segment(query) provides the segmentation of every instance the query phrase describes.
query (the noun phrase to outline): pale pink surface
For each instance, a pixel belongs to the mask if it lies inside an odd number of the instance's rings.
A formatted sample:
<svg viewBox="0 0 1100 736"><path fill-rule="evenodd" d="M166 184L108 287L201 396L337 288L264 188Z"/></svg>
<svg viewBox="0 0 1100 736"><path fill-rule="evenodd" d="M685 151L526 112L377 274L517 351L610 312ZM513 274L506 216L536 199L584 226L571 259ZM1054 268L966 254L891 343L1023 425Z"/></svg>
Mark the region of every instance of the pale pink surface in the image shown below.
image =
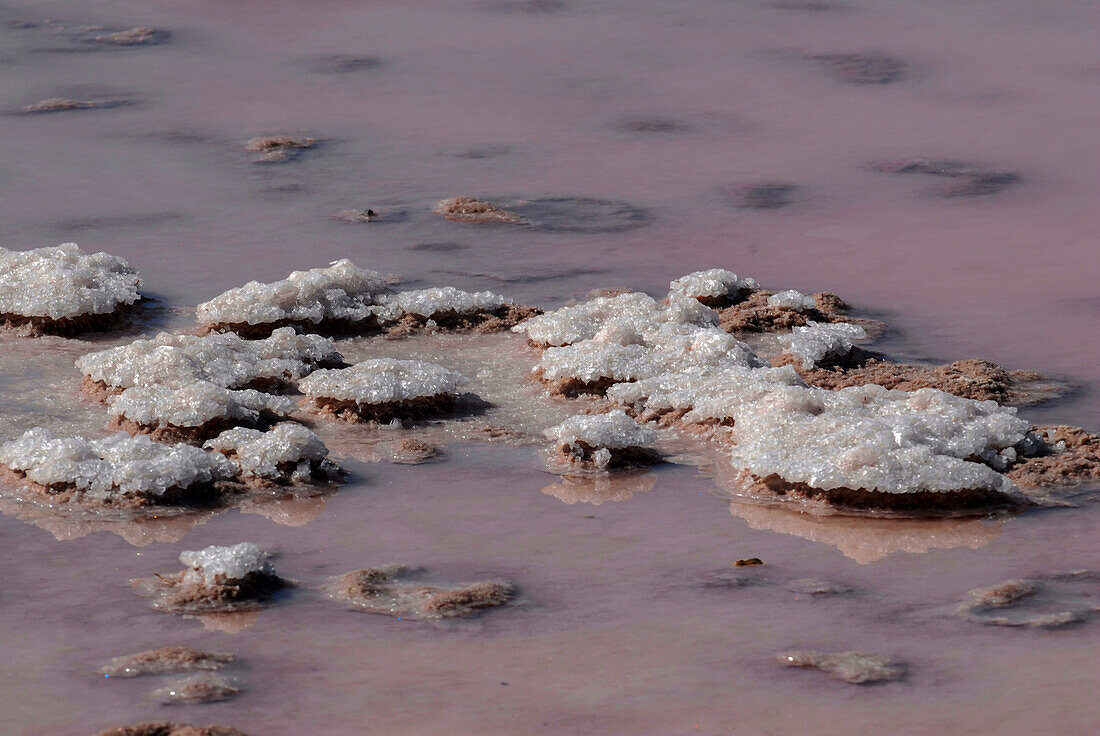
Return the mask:
<svg viewBox="0 0 1100 736"><path fill-rule="evenodd" d="M898 351L942 359L976 357L1065 375L1086 388L1070 399L1025 414L1099 429L1095 198L1100 190L1100 152L1091 133L1100 121L1095 6L1090 3L847 3L844 12L801 12L720 0L568 3L558 13L505 12L494 2L6 2L0 22L18 18L161 27L175 34L167 45L83 54L35 51L49 36L0 27L1 108L13 109L85 84L137 95L132 108L3 118L0 244L18 249L73 240L126 257L144 273L149 292L186 307L250 279L270 280L341 257L414 281L499 290L519 300L554 305L593 287L626 284L661 292L669 279L696 268L724 266L774 287L834 291L899 328L889 340ZM218 515L178 542L135 549L109 533L63 543L12 517L2 517L0 732L77 735L150 717L235 724L251 734L670 734L871 733L1088 734L1098 722L1095 626L1048 633L990 629L926 613L977 586L1051 569L1099 568L1095 507L1036 514L961 532L925 554L897 552L862 566L833 547L738 518L689 468L660 469L656 487L623 503L567 506L539 490L550 483L533 451L454 447L446 463L408 468L350 463L358 475L305 526L285 528L256 515ZM454 578L506 575L520 585L529 604L452 630L342 611L304 585L238 635L204 632L196 623L152 612L124 586L127 579L175 569L179 550L249 539L281 549L280 570L308 584L361 565L418 562ZM247 663L248 692L227 704L162 708L149 701L152 681L101 682L93 669L110 656L175 641L234 651ZM446 222L428 213L433 202L456 193L505 198L576 196L623 200L650 213L645 226L616 234L557 234ZM907 683L862 689L769 663L773 652L788 648L863 649L907 657L914 670ZM995 196L946 200L929 195L937 179L868 172L868 162L912 156L965 160L1022 175L1024 182ZM824 577L862 590L854 599L798 600L779 585L723 591L700 589L700 578L742 556L762 556L767 578ZM843 86L797 55L865 50L893 54L911 65L905 80L889 85ZM325 140L291 165L255 165L240 148L253 135L286 132ZM788 181L803 187L790 207L765 212L735 209L726 188L760 181ZM326 53L379 57L376 69L325 76L302 70L301 59ZM349 206L408 213L403 221L349 227L327 216ZM24 410L15 394L37 369L0 374L0 410L11 417ZM669 117L689 127L673 133L622 133L617 121ZM468 246L448 253L408 249L412 244L448 242ZM495 146L506 151L483 159L452 154Z"/></svg>

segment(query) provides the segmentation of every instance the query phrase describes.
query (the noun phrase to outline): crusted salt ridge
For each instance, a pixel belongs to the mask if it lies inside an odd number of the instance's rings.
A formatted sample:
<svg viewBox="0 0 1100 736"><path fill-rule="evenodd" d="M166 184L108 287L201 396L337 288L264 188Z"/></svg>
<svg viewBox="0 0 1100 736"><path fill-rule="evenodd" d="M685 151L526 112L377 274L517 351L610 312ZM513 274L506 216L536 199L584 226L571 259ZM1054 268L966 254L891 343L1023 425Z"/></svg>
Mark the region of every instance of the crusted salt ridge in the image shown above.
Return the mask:
<svg viewBox="0 0 1100 736"><path fill-rule="evenodd" d="M786 291L774 293L767 298L767 305L770 307L785 309L801 312L817 308L817 303L815 298L796 290L786 290Z"/></svg>
<svg viewBox="0 0 1100 736"><path fill-rule="evenodd" d="M821 324L810 320L806 325L793 327L791 333L779 337L779 343L785 351L800 360L803 368L811 369L828 359L836 360L846 355L852 350L855 341L867 339L867 333L861 326L847 323Z"/></svg>
<svg viewBox="0 0 1100 736"><path fill-rule="evenodd" d="M726 306L741 300L749 293L756 291L761 287L753 278L742 278L730 271L716 268L691 273L674 280L670 284L669 301L679 297L695 298L708 306Z"/></svg>
<svg viewBox="0 0 1100 736"><path fill-rule="evenodd" d="M464 377L437 364L421 361L378 358L366 360L345 369L324 369L315 372L300 382L299 389L309 398L351 402L364 406L379 406L442 397L454 397L460 387L467 382Z"/></svg>
<svg viewBox="0 0 1100 736"><path fill-rule="evenodd" d="M404 314L411 314L431 319L441 315L452 313L459 314L470 314L478 312L491 312L509 303L503 296L489 291L475 292L467 292L448 286L398 292L386 305L396 310L392 318L397 318Z"/></svg>
<svg viewBox="0 0 1100 736"><path fill-rule="evenodd" d="M18 252L0 248L0 322L14 327L23 327L42 332L77 332L84 328L93 329L106 318L141 299L138 289L142 280L125 260L100 252L86 255L74 242L57 246Z"/></svg>
<svg viewBox="0 0 1100 736"><path fill-rule="evenodd" d="M169 446L155 442L145 437L130 437L122 433L99 439L87 439L79 437L56 437L47 429L35 428L13 441L0 445L0 464L51 493L78 492L85 502L112 503L172 502L185 492L209 487L216 482L232 479L236 469L225 457L185 445Z"/></svg>
<svg viewBox="0 0 1100 736"><path fill-rule="evenodd" d="M277 396L250 389L242 390L227 389L205 381L195 381L178 386L162 385L128 388L121 393L107 398L108 414L114 424L129 431L155 433L160 430L168 437L178 434L180 440L195 441L208 438L231 426L259 424L288 416L296 407L295 402L287 397Z"/></svg>
<svg viewBox="0 0 1100 736"><path fill-rule="evenodd" d="M289 584L278 576L269 562L267 553L253 543L241 543L233 546L212 545L202 550L181 552L179 559L187 568L176 575L158 575L154 578L133 581L139 593L153 597L155 608L169 612L194 614L248 610L256 608L269 599L274 592Z"/></svg>
<svg viewBox="0 0 1100 736"><path fill-rule="evenodd" d="M473 616L487 609L503 606L513 600L516 590L510 583L495 580L451 585L429 584L404 578L415 577L418 572L398 565L378 568L367 568L346 573L335 580L329 589L331 596L366 612L395 616L404 619L442 619Z"/></svg>
<svg viewBox="0 0 1100 736"><path fill-rule="evenodd" d="M161 334L150 340L138 340L126 345L86 354L77 359L76 366L94 387L107 392L134 387L147 387L155 385L180 386L195 381L203 381L229 389L275 387L298 380L319 367L335 367L343 364L343 358L329 339L316 335L299 334L289 327L276 329L267 339L245 340L233 333L217 333L204 336Z"/></svg>
<svg viewBox="0 0 1100 736"><path fill-rule="evenodd" d="M328 449L316 434L304 426L294 423L282 423L265 432L248 428L236 428L223 432L215 438L204 443L203 447L229 457L240 469L242 479L260 479L277 482L305 482L317 476L331 476L336 467L327 461Z"/></svg>
<svg viewBox="0 0 1100 736"><path fill-rule="evenodd" d="M605 414L572 416L561 424L544 431L544 435L556 443L556 456L567 463L590 466L600 469L630 465L647 464L657 461L658 455L649 447L658 439L655 431L641 426L620 408Z"/></svg>

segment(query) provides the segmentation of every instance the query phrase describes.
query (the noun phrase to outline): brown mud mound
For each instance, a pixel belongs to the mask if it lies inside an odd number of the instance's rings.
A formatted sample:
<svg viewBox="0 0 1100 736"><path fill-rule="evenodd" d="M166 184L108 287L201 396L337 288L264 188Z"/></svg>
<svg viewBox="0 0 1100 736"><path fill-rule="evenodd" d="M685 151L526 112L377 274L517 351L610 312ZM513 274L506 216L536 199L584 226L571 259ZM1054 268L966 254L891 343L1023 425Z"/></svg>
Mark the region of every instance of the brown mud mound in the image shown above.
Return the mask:
<svg viewBox="0 0 1100 736"><path fill-rule="evenodd" d="M101 314L87 314L71 317L53 318L42 316L29 316L12 313L0 313L0 328L13 330L19 334L30 337L49 335L68 337L91 332L105 332L129 326L135 305L121 305L112 312Z"/></svg>
<svg viewBox="0 0 1100 736"><path fill-rule="evenodd" d="M153 696L165 704L183 703L188 704L197 704L217 702L227 700L237 695L240 691L229 679L222 675L208 672L178 680L154 691Z"/></svg>
<svg viewBox="0 0 1100 736"><path fill-rule="evenodd" d="M864 684L901 679L905 676L907 667L900 661L883 655L855 652L825 653L811 650L782 652L775 656L775 661L783 666L816 669L829 674L836 678L852 684Z"/></svg>
<svg viewBox="0 0 1100 736"><path fill-rule="evenodd" d="M1087 621L1100 612L1100 576L1087 570L1072 571L1027 579L1009 580L996 585L969 591L966 600L956 608L957 615L974 622L997 626L1035 628L1055 628Z"/></svg>
<svg viewBox="0 0 1100 736"><path fill-rule="evenodd" d="M1022 181L1020 175L1012 172L990 170L980 166L957 161L938 161L919 158L880 162L873 165L873 169L889 173L909 174L913 173L924 174L948 179L948 183L936 191L941 197L963 197L995 194Z"/></svg>
<svg viewBox="0 0 1100 736"><path fill-rule="evenodd" d="M496 223L523 224L527 221L520 215L502 209L488 202L467 196L457 196L442 200L435 205L432 212L449 220L477 223Z"/></svg>
<svg viewBox="0 0 1100 736"><path fill-rule="evenodd" d="M92 736L248 736L245 733L235 728L215 725L207 726L196 726L188 724L162 721L110 728Z"/></svg>
<svg viewBox="0 0 1100 736"><path fill-rule="evenodd" d="M173 613L192 614L245 611L255 609L268 602L274 593L289 586L290 582L278 576L267 560L268 554L252 543L242 543L231 547L211 546L199 551L184 551L179 558L188 568L173 575L155 574L155 578L131 580L139 595L153 598L153 608Z"/></svg>
<svg viewBox="0 0 1100 736"><path fill-rule="evenodd" d="M847 594L852 592L852 588L825 580L812 578L801 578L790 581L785 587L785 589L798 595L822 596L839 595Z"/></svg>
<svg viewBox="0 0 1100 736"><path fill-rule="evenodd" d="M439 456L441 449L433 444L413 438L407 438L394 445L391 449L391 457L393 462L399 464L421 464Z"/></svg>
<svg viewBox="0 0 1100 736"><path fill-rule="evenodd" d="M182 646L171 646L148 650L129 655L113 658L98 671L108 677L134 677L165 674L197 670L209 671L218 670L235 661L235 655L227 653L214 653L197 650Z"/></svg>
<svg viewBox="0 0 1100 736"><path fill-rule="evenodd" d="M420 572L399 566L367 568L350 572L339 577L330 588L330 595L367 612L414 619L436 619L468 617L488 609L502 606L510 602L515 595L515 587L503 581L486 581L448 585L439 585L403 580Z"/></svg>
<svg viewBox="0 0 1100 736"><path fill-rule="evenodd" d="M906 74L907 64L899 59L878 53L831 53L812 55L808 59L818 64L838 81L849 84L865 85L878 84L888 84L898 81Z"/></svg>
<svg viewBox="0 0 1100 736"><path fill-rule="evenodd" d="M108 98L79 100L62 97L50 97L25 106L18 111L22 114L28 115L53 113L82 110L88 110L109 109L132 104L131 100L121 97L112 97Z"/></svg>
<svg viewBox="0 0 1100 736"><path fill-rule="evenodd" d="M1065 488L1092 483L1100 483L1100 437L1077 427L1061 425L1049 427L1039 427L1031 430L1039 445L1029 457L1023 457L1005 473L1019 487L1036 489L1055 488Z"/></svg>
<svg viewBox="0 0 1100 736"><path fill-rule="evenodd" d="M314 147L318 141L313 138L281 135L254 137L247 141L244 148L246 152L260 154L255 161L259 163L269 163L286 162L297 156L300 151Z"/></svg>
<svg viewBox="0 0 1100 736"><path fill-rule="evenodd" d="M721 329L731 334L768 333L788 332L795 327L806 326L809 322L826 323L848 322L862 326L870 336L881 335L886 328L878 322L848 316L849 306L836 294L821 292L810 295L815 301L815 307L800 311L784 307L771 305L767 302L774 293L761 289L749 293L747 297L735 303L700 301L718 311Z"/></svg>
<svg viewBox="0 0 1100 736"><path fill-rule="evenodd" d="M433 314L430 318L416 314L406 314L394 322L383 325L385 337L397 339L428 331L438 331L458 333L492 333L506 331L526 320L544 313L542 309L532 306L506 304L492 310L483 310L467 313L451 311Z"/></svg>

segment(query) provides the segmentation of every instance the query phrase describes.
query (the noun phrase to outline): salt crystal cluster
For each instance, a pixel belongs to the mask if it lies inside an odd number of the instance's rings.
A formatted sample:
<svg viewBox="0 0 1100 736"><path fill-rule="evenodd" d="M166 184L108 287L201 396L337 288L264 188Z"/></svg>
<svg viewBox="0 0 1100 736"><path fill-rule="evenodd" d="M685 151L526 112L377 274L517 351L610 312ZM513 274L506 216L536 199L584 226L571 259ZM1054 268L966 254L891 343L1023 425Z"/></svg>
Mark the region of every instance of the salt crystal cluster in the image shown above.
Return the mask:
<svg viewBox="0 0 1100 736"><path fill-rule="evenodd" d="M31 481L50 488L71 488L83 491L92 498L107 498L120 494L133 494L157 498L171 491L183 490L233 478L235 472L233 464L222 455L209 453L187 445L170 446L154 442L146 437L130 437L122 432L102 439L86 439L78 437L56 437L46 428L34 428L15 440L0 445L0 464L25 475Z"/></svg>
<svg viewBox="0 0 1100 736"><path fill-rule="evenodd" d="M377 405L444 396L453 396L466 381L463 376L440 365L423 361L379 358L366 360L348 368L318 370L300 382L299 388L306 396L354 402L363 405Z"/></svg>
<svg viewBox="0 0 1100 736"><path fill-rule="evenodd" d="M265 432L248 428L235 428L224 432L204 444L204 448L227 455L240 469L242 477L272 480L287 480L304 481L310 479L316 470L321 470L323 463L334 469L327 461L328 449L316 434L304 426L293 423L283 423Z"/></svg>
<svg viewBox="0 0 1100 736"><path fill-rule="evenodd" d="M858 325L847 323L839 323L823 324L811 321L805 326L794 326L790 334L778 336L778 341L785 351L800 360L803 368L811 369L828 359L838 359L848 354L851 350L855 341L866 339L867 335L864 329Z"/></svg>
<svg viewBox="0 0 1100 736"><path fill-rule="evenodd" d="M556 442L559 452L580 460L586 460L598 468L607 468L618 450L643 448L653 444L658 437L653 430L639 426L635 420L620 409L598 415L576 415L557 426L543 431L546 437Z"/></svg>
<svg viewBox="0 0 1100 736"><path fill-rule="evenodd" d="M489 291L468 292L448 286L399 292L386 303L399 316L403 314L411 314L431 319L446 314L469 314L479 312L488 312L504 306L507 302L504 297Z"/></svg>
<svg viewBox="0 0 1100 736"><path fill-rule="evenodd" d="M788 290L775 293L768 297L767 302L768 306L797 311L802 312L816 308L816 300L811 296L806 295L796 290Z"/></svg>
<svg viewBox="0 0 1100 736"><path fill-rule="evenodd" d="M76 361L77 368L89 379L107 387L120 389L158 385L181 386L198 380L229 389L294 381L308 374L318 367L341 364L342 357L330 341L318 335L300 335L289 327L276 329L269 337L259 340L245 340L232 333L217 333L204 336L161 334L150 340L137 340L129 344L84 355Z"/></svg>
<svg viewBox="0 0 1100 736"><path fill-rule="evenodd" d="M0 248L0 315L40 318L54 321L86 316L111 314L123 306L133 304L141 298L138 290L141 280L134 269L123 259L104 253L85 254L74 242L57 246L18 252Z"/></svg>
<svg viewBox="0 0 1100 736"><path fill-rule="evenodd" d="M188 584L222 585L242 580L251 574L274 575L274 570L268 561L268 554L253 543L241 543L233 546L220 546L212 545L198 551L184 551L179 556L179 560L188 568L181 583Z"/></svg>
<svg viewBox="0 0 1100 736"><path fill-rule="evenodd" d="M289 415L297 406L291 399L253 390L231 390L206 381L195 381L174 386L158 384L145 387L128 388L118 395L107 398L109 416L125 420L144 427L200 428L209 423L225 421L248 424L256 423L263 417L280 417Z"/></svg>
<svg viewBox="0 0 1100 736"><path fill-rule="evenodd" d="M687 297L696 299L708 304L720 304L738 301L750 292L758 290L760 285L753 278L741 278L735 273L722 269L711 269L691 273L670 282L670 300L679 297Z"/></svg>
<svg viewBox="0 0 1100 736"><path fill-rule="evenodd" d="M567 307L532 318L513 328L514 332L525 333L531 343L547 346L563 346L594 338L603 330L612 332L620 330L631 330L635 323L646 325L661 321L690 321L701 324L717 324L717 317L712 311L704 309L690 313L692 320L683 320L681 311L688 309L679 301L675 307L661 308L651 296L637 292L630 292L612 297L599 297L574 306ZM697 304L690 309L698 309Z"/></svg>

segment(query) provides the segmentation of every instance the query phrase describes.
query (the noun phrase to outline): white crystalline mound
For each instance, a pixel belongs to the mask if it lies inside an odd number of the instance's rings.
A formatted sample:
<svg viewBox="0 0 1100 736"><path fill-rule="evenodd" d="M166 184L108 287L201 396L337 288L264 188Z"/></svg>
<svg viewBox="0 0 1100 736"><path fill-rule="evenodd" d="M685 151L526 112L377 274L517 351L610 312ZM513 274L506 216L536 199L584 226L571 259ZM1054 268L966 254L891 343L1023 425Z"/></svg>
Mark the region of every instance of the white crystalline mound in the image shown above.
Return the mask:
<svg viewBox="0 0 1100 736"><path fill-rule="evenodd" d="M768 364L756 356L749 346L722 330L690 324L670 322L661 324L645 333L643 342L651 351L652 359L661 372L679 372L692 368L729 366L764 367Z"/></svg>
<svg viewBox="0 0 1100 736"><path fill-rule="evenodd" d="M555 346L564 346L594 337L604 325L612 320L637 318L654 319L661 308L651 296L637 292L631 292L613 297L599 297L577 305L563 308L534 317L512 328L513 332L526 333L531 342Z"/></svg>
<svg viewBox="0 0 1100 736"><path fill-rule="evenodd" d="M494 310L508 303L504 297L489 291L468 292L448 286L400 292L388 302L388 306L395 307L400 312L431 318L437 315L452 313L463 315Z"/></svg>
<svg viewBox="0 0 1100 736"><path fill-rule="evenodd" d="M624 345L586 341L578 344L548 348L541 357L539 367L543 379L549 381L576 379L588 384L603 379L610 379L614 381L634 381L654 375L657 370L651 358L650 351L640 345Z"/></svg>
<svg viewBox="0 0 1100 736"><path fill-rule="evenodd" d="M778 341L784 350L800 360L804 368L811 369L828 357L841 357L849 353L855 341L866 339L867 335L861 326L845 323L822 324L810 320L806 326L794 327L790 334L779 336Z"/></svg>
<svg viewBox="0 0 1100 736"><path fill-rule="evenodd" d="M731 298L736 297L741 291L754 291L760 288L758 283L753 278L741 278L735 273L722 269L709 269L685 275L671 282L669 296L671 300L680 297L691 297L696 299Z"/></svg>
<svg viewBox="0 0 1100 736"><path fill-rule="evenodd" d="M422 361L379 358L366 360L348 368L318 370L300 382L299 388L306 396L351 401L364 405L375 405L445 395L453 395L468 381L460 374L433 363Z"/></svg>
<svg viewBox="0 0 1100 736"><path fill-rule="evenodd" d="M324 460L328 454L328 449L316 434L304 426L293 423L283 423L265 432L247 428L234 428L205 443L204 448L228 455L240 466L243 475L260 478L277 479L286 475L278 466L295 465L292 477L308 477L310 473L310 464Z"/></svg>
<svg viewBox="0 0 1100 736"><path fill-rule="evenodd" d="M250 282L246 285L229 290L196 308L197 319L204 324L270 324L285 320L316 324L328 319L364 322L372 320L382 309L378 304L393 294L380 273L359 268L348 259L334 261L329 267L292 272L286 279L272 283Z"/></svg>
<svg viewBox="0 0 1100 736"><path fill-rule="evenodd" d="M85 254L74 242L58 246L22 251L13 251L0 248L0 313L56 319L112 313L122 305L131 305L140 299L139 288L141 279L125 260L103 253Z"/></svg>
<svg viewBox="0 0 1100 736"><path fill-rule="evenodd" d="M221 546L211 545L202 550L180 552L179 561L189 568L185 577L185 582L200 580L208 584L237 582L241 580L251 573L273 574L274 570L268 561L268 554L252 543L241 543L233 546Z"/></svg>
<svg viewBox="0 0 1100 736"><path fill-rule="evenodd" d="M801 312L811 309L816 308L816 300L811 296L806 295L796 290L788 290L769 295L767 302L769 306Z"/></svg>
<svg viewBox="0 0 1100 736"><path fill-rule="evenodd" d="M657 440L657 434L652 430L641 426L621 409L616 409L607 414L591 415L575 415L556 427L544 430L544 435L557 443L559 447L572 448L582 443L592 448L620 449L649 446Z"/></svg>
<svg viewBox="0 0 1100 736"><path fill-rule="evenodd" d="M294 411L296 405L291 399L251 390L237 390L227 389L206 381L196 381L176 386L162 385L128 388L118 395L107 398L108 414L113 417L122 417L143 426L169 425L176 427L199 427L213 420L226 419L244 422L253 422L259 419L262 413L285 416Z"/></svg>
<svg viewBox="0 0 1100 736"><path fill-rule="evenodd" d="M227 388L237 388L261 379L296 380L309 373L319 364L343 359L330 341L318 335L300 335L288 326L273 331L270 337L260 340L245 340L233 333L217 333L204 336L160 334L151 340L138 340L126 345L84 355L76 361L77 368L85 375L108 386L122 388L151 386L159 384L177 386L196 381L205 381Z"/></svg>
<svg viewBox="0 0 1100 736"><path fill-rule="evenodd" d="M170 489L183 489L219 480L226 480L235 476L236 469L224 456L206 452L188 445L171 446L155 442L144 436L133 437L120 433L101 439L87 439L79 437L56 437L47 429L35 428L13 441L0 445L0 463L13 470L23 472L30 480L45 486L71 486L102 498L117 493L137 493L160 496Z"/></svg>

